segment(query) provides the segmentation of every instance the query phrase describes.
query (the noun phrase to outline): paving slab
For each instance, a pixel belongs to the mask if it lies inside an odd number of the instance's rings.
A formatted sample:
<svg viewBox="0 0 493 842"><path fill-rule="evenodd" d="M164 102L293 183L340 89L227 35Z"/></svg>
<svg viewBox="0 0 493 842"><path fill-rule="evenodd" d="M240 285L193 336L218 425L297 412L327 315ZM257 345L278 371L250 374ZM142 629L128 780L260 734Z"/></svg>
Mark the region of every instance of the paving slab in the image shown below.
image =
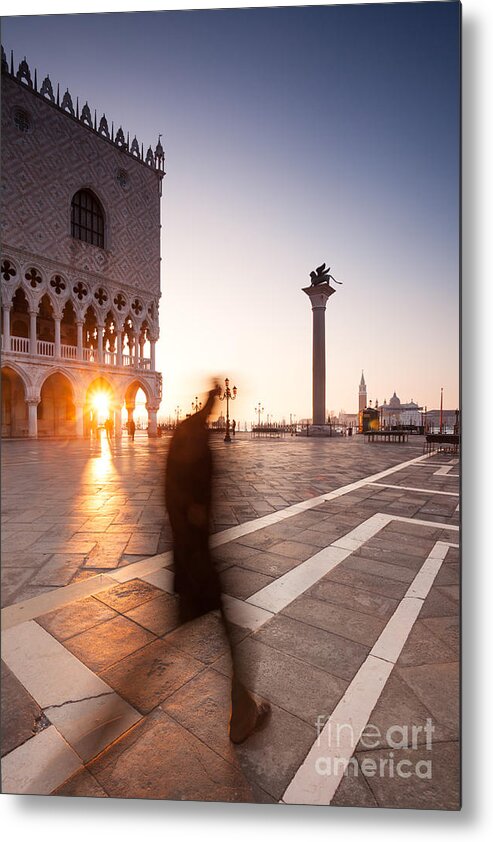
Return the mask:
<svg viewBox="0 0 493 842"><path fill-rule="evenodd" d="M367 614L306 596L302 596L291 603L284 609L282 613L294 619L300 620L317 628L323 629L365 646L370 646L375 643L385 625L385 620L379 617L371 616Z"/></svg>
<svg viewBox="0 0 493 842"><path fill-rule="evenodd" d="M157 638L153 634L125 617L119 616L105 621L79 634L73 636L65 640L65 647L95 673L99 673Z"/></svg>
<svg viewBox="0 0 493 842"><path fill-rule="evenodd" d="M125 612L143 603L160 595L159 590L150 584L140 579L133 579L129 581L115 586L97 595L97 597L100 601L119 612Z"/></svg>
<svg viewBox="0 0 493 842"><path fill-rule="evenodd" d="M1 663L1 755L5 755L24 743L45 728L50 724L43 711L3 661Z"/></svg>
<svg viewBox="0 0 493 842"><path fill-rule="evenodd" d="M77 600L61 608L42 615L36 621L57 640L63 641L71 637L117 616L117 612L110 608L91 596L81 600Z"/></svg>
<svg viewBox="0 0 493 842"><path fill-rule="evenodd" d="M204 669L204 664L180 650L164 639L158 639L101 673L101 678L141 713L148 713L179 688Z"/></svg>
<svg viewBox="0 0 493 842"><path fill-rule="evenodd" d="M274 580L273 576L269 576L252 570L237 566L232 566L225 570L221 574L221 587L224 593L238 598L245 599L263 588Z"/></svg>
<svg viewBox="0 0 493 842"><path fill-rule="evenodd" d="M454 742L434 744L432 751L428 752L425 748L394 751L392 757L394 770L400 762L405 764L402 769L404 775L385 773L385 768L389 769L390 752L386 749L373 752L365 752L364 759L360 753L357 760L373 761L377 770L383 761L388 760L382 775L377 774L367 777L367 781L377 801L379 807L433 810L460 810L459 761L458 744ZM428 773L428 767L423 764L431 762L431 778L425 777Z"/></svg>
<svg viewBox="0 0 493 842"><path fill-rule="evenodd" d="M252 790L238 766L228 763L159 708L112 746L87 768L109 797L166 799L180 801L212 801L253 803L256 799Z"/></svg>
<svg viewBox="0 0 493 842"><path fill-rule="evenodd" d="M72 776L64 783L50 794L54 795L70 797L107 797L107 795L102 787L98 783L94 777L85 768Z"/></svg>
<svg viewBox="0 0 493 842"><path fill-rule="evenodd" d="M303 662L249 637L237 646L238 657L242 659L245 671L251 678L249 689L314 727L319 715L324 715L330 712L342 695L347 685L346 681ZM213 664L213 668L227 675L231 674L230 658L224 656Z"/></svg>
<svg viewBox="0 0 493 842"><path fill-rule="evenodd" d="M126 617L154 634L161 637L171 631L179 625L179 612L178 599L175 595L167 594L160 594L160 595L144 602L136 607L125 612Z"/></svg>
<svg viewBox="0 0 493 842"><path fill-rule="evenodd" d="M361 588L344 585L332 580L326 576L306 592L306 595L327 602L342 606L359 612L386 619L390 617L398 605L398 600L371 593Z"/></svg>
<svg viewBox="0 0 493 842"><path fill-rule="evenodd" d="M254 640L258 640L273 648L294 656L307 664L311 664L340 678L350 681L368 655L369 647L332 633L284 615L277 615L254 634Z"/></svg>
<svg viewBox="0 0 493 842"><path fill-rule="evenodd" d="M459 718L460 694L459 663L449 663L402 667L399 662L396 668L398 675L409 687L431 714L435 722L451 730L454 734L454 738L458 739L460 723Z"/></svg>

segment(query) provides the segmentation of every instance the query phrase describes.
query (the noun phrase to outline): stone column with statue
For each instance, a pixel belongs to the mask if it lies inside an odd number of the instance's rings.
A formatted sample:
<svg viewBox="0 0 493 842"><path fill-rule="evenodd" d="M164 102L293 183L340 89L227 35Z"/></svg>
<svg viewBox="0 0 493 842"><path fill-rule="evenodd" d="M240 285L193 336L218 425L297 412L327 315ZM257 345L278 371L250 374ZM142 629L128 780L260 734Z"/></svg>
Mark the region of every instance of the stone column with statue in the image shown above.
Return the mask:
<svg viewBox="0 0 493 842"><path fill-rule="evenodd" d="M303 288L303 292L309 297L313 314L312 382L312 424L309 429L309 435L331 435L331 427L327 424L326 403L326 359L325 336L325 312L328 299L336 291L330 284L331 279L336 283L341 284L330 273L330 269L324 263L314 271L310 273L311 283L309 287Z"/></svg>

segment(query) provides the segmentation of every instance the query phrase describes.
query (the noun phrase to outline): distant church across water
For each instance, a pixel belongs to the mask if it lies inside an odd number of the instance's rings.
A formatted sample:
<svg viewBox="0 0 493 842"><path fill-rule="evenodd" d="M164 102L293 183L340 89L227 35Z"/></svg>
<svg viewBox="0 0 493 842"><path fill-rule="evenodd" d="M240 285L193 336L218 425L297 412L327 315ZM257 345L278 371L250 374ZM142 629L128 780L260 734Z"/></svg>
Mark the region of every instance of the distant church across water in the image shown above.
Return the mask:
<svg viewBox="0 0 493 842"><path fill-rule="evenodd" d="M423 407L412 400L406 403L402 403L395 391L388 402L386 400L380 405L377 400L372 408L372 400L368 402L367 393L367 388L364 376L364 372L362 372L358 394L358 414L360 414L366 409L371 408L378 412L379 426L404 426L411 425L420 426L423 422Z"/></svg>
<svg viewBox="0 0 493 842"><path fill-rule="evenodd" d="M40 87L25 58L15 70L12 56L9 65L2 47L2 437L85 436L106 415L113 423L116 436L121 434L123 407L131 418L139 388L145 393L149 436L157 434L157 412L161 399L161 375L156 369L156 345L159 335L160 263L160 201L165 157L161 141L147 151L120 128L116 132L103 113L99 120L86 103L80 110L67 89L62 98L47 75Z"/></svg>

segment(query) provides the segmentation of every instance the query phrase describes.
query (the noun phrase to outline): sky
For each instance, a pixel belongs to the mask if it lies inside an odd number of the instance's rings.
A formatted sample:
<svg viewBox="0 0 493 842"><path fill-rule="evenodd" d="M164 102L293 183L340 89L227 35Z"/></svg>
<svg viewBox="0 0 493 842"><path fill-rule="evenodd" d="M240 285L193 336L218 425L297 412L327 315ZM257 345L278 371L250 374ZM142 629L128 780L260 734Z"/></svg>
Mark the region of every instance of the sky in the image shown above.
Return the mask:
<svg viewBox="0 0 493 842"><path fill-rule="evenodd" d="M161 335L156 359L163 374L162 416L187 413L212 374L229 378L239 392L231 413L242 423L255 417L254 408L261 402L265 420L311 417L312 313L302 288L310 284L309 272L325 261L339 282L326 311L327 411L357 412L359 380L363 369L370 399L381 403L396 391L401 399L437 408L443 386L445 407L456 408L459 400L459 5L454 2L411 3L107 14L10 17L2 19L2 44L53 80L143 142L145 148L162 133L166 159L162 204Z"/></svg>

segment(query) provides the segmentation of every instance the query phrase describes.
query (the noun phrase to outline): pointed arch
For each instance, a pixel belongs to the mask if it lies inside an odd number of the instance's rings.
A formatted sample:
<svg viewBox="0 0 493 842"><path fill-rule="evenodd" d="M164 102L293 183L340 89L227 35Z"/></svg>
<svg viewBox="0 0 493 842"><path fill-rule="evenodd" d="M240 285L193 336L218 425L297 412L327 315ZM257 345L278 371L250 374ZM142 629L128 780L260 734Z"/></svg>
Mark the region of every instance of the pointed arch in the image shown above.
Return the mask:
<svg viewBox="0 0 493 842"><path fill-rule="evenodd" d="M24 437L28 434L27 400L28 387L25 379L25 375L21 368L14 363L9 363L2 366L1 373L1 438Z"/></svg>
<svg viewBox="0 0 493 842"><path fill-rule="evenodd" d="M135 398L140 388L143 391L147 401L152 400L153 396L148 384L142 379L138 377L136 377L129 381L125 387L125 402L135 403Z"/></svg>
<svg viewBox="0 0 493 842"><path fill-rule="evenodd" d="M76 423L75 390L71 379L63 369L56 366L55 370L51 369L43 380L40 389L40 401L37 408L37 419L38 437L72 437L76 435Z"/></svg>

